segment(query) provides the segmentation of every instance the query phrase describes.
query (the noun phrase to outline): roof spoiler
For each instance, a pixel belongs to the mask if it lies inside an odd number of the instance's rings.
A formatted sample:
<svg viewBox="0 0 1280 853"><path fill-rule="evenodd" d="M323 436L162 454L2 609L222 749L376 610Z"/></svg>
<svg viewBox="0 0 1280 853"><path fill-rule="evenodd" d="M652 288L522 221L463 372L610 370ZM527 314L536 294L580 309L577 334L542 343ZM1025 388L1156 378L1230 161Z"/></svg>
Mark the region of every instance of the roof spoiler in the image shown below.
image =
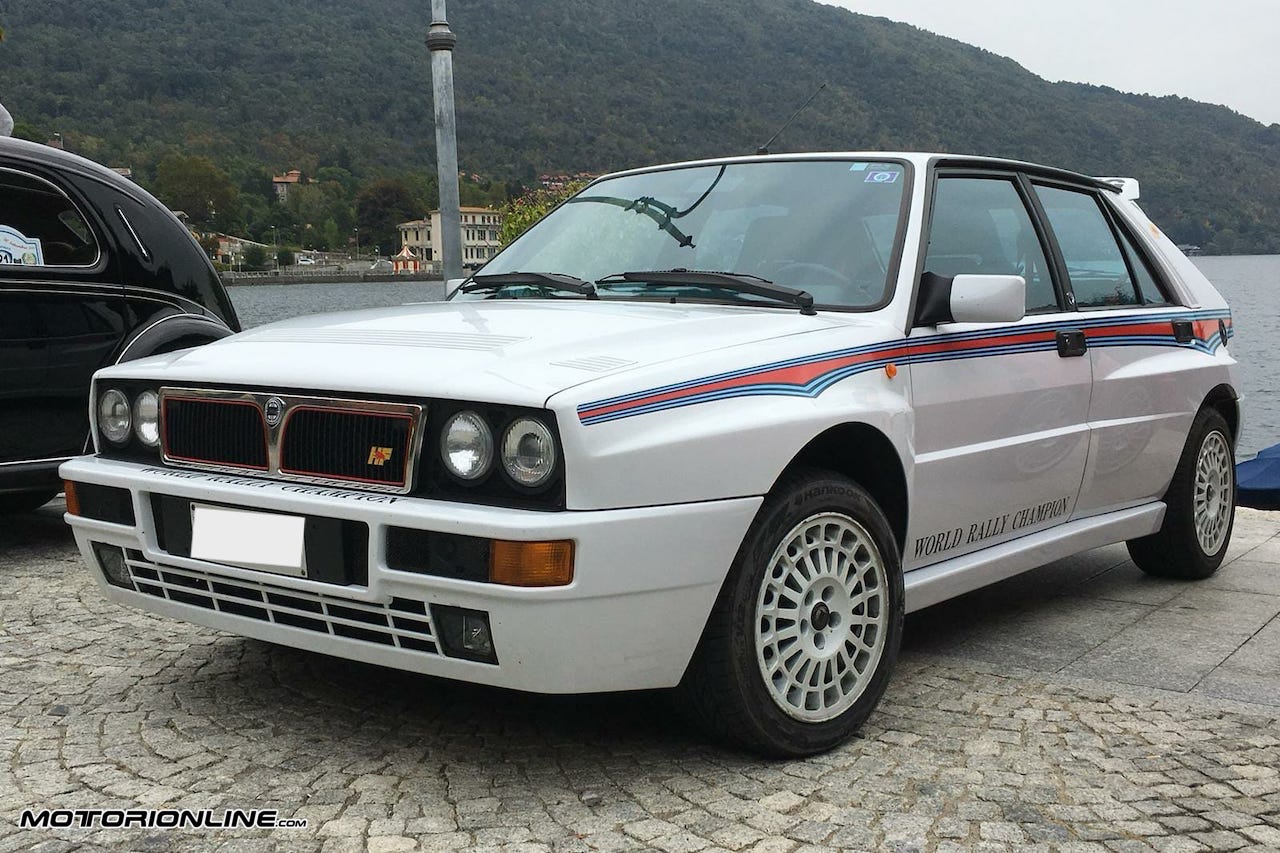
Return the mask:
<svg viewBox="0 0 1280 853"><path fill-rule="evenodd" d="M1122 199L1133 201L1139 200L1140 196L1140 189L1138 180L1134 178L1122 177L1103 177L1096 179L1109 184L1117 188Z"/></svg>

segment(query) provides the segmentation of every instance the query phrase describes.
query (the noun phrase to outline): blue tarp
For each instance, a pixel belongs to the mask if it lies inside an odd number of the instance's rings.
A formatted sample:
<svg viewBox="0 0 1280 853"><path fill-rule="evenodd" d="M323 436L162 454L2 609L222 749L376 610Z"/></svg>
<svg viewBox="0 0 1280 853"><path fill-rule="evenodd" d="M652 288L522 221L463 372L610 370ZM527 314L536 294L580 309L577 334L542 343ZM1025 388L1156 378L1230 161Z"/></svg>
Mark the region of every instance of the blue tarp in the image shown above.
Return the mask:
<svg viewBox="0 0 1280 853"><path fill-rule="evenodd" d="M1280 444L1258 452L1256 458L1237 464L1237 501L1239 505L1266 510L1280 510Z"/></svg>

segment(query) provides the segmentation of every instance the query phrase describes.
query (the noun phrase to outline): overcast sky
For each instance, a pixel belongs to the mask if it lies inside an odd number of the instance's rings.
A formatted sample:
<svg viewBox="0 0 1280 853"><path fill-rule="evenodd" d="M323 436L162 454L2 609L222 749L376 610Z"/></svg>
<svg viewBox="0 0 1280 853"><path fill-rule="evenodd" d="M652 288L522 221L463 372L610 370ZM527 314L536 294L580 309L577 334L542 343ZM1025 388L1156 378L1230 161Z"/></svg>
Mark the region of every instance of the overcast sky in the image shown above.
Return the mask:
<svg viewBox="0 0 1280 853"><path fill-rule="evenodd" d="M1008 56L1029 70L1049 80L1066 80L1110 86L1125 91L1158 95L1175 94L1226 106L1266 123L1280 123L1280 2L1274 0L1047 0L819 0L857 12L901 21Z"/></svg>

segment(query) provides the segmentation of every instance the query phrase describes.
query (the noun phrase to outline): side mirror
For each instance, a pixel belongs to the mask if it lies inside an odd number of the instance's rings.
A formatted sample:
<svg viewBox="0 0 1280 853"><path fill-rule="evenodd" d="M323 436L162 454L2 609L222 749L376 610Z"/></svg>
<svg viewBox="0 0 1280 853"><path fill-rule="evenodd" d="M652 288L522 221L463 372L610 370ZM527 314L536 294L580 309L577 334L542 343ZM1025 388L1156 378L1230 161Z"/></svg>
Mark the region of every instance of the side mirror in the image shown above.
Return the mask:
<svg viewBox="0 0 1280 853"><path fill-rule="evenodd" d="M445 282L445 297L447 298L453 295L467 279L465 278L458 278L454 279L450 279Z"/></svg>
<svg viewBox="0 0 1280 853"><path fill-rule="evenodd" d="M1020 321L1024 316L1026 283L1024 277L1013 275L966 274L948 278L927 273L921 279L917 311L917 325L933 325L952 322L991 323Z"/></svg>

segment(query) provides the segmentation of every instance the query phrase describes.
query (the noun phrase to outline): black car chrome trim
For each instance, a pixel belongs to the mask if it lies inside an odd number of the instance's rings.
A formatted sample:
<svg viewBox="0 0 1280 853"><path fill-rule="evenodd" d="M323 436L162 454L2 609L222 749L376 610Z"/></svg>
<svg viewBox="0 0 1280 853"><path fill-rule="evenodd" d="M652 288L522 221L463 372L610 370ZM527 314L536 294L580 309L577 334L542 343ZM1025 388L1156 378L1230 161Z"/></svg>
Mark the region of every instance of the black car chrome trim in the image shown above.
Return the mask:
<svg viewBox="0 0 1280 853"><path fill-rule="evenodd" d="M190 398L217 401L248 402L254 404L262 414L267 433L267 470L241 466L212 464L172 458L166 450L162 450L163 461L170 466L246 476L255 476L287 481L396 494L409 494L414 488L418 467L417 463L424 437L426 406L414 403L392 403L383 401L296 395L283 393L162 386L159 391L160 403L161 435L165 434L165 401L170 398ZM289 473L281 470L281 437L292 410L303 407L335 411L410 417L411 426L405 463L405 481L403 485L375 483L358 480ZM275 426L266 425L265 406L273 398L279 398L284 404L281 421Z"/></svg>
<svg viewBox="0 0 1280 853"><path fill-rule="evenodd" d="M152 256L149 250L138 235L120 204L114 207L119 217L126 229L146 260L151 260Z"/></svg>
<svg viewBox="0 0 1280 853"><path fill-rule="evenodd" d="M144 335L153 329L169 321L184 319L209 323L221 329L230 331L228 327L218 319L198 314L183 313L179 314L168 315L157 320L135 332L129 342L120 353L116 360L117 364L127 360L126 356L137 342L142 339Z"/></svg>

